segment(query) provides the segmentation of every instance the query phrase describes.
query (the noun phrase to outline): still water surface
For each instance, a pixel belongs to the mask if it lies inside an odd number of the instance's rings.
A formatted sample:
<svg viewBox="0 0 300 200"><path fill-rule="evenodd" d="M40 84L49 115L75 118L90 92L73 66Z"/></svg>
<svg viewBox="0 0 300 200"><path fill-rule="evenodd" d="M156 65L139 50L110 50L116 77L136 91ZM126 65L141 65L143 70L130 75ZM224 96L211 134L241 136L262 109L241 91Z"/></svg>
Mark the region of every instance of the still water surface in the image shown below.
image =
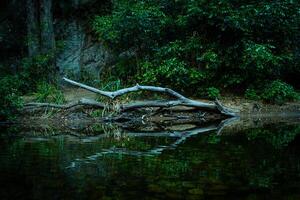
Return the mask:
<svg viewBox="0 0 300 200"><path fill-rule="evenodd" d="M300 199L300 124L271 123L255 127L239 127L224 131L218 136L217 131L208 129L198 134L191 134L184 138L178 137L178 134L147 134L141 135L125 132L111 133L106 137L104 133L99 136L84 137L73 136L63 132L41 137L35 129L34 135L21 134L22 130L10 127L0 129L0 199L248 199Z"/></svg>

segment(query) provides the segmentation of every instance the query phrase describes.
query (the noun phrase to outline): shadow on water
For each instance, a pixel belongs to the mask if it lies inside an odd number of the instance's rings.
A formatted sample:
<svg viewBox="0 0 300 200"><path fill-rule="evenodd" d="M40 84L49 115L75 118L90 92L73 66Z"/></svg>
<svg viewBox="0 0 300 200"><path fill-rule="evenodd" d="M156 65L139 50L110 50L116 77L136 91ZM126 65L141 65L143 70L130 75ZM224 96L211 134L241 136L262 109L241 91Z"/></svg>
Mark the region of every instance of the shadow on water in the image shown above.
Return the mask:
<svg viewBox="0 0 300 200"><path fill-rule="evenodd" d="M261 118L235 119L197 124L174 124L166 126L157 124L143 124L138 127L125 126L121 124L98 124L86 122L74 123L70 126L66 127L38 125L30 126L20 125L1 127L0 132L0 195L1 199L248 199L300 199L300 128L299 117L283 118Z"/></svg>

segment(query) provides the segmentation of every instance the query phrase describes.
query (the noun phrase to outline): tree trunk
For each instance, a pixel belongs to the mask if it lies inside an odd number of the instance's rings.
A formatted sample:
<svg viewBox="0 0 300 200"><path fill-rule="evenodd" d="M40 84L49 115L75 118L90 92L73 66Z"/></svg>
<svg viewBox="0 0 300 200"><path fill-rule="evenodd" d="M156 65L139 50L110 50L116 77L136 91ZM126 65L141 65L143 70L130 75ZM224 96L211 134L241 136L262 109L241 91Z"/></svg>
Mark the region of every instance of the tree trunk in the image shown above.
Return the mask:
<svg viewBox="0 0 300 200"><path fill-rule="evenodd" d="M58 84L59 73L59 69L57 69L56 64L55 47L56 49L55 41L55 37L53 23L52 2L52 0L40 0L40 13L41 45L41 53L48 56L49 60L49 65L48 63L49 68L48 81L53 83L54 84Z"/></svg>
<svg viewBox="0 0 300 200"><path fill-rule="evenodd" d="M38 15L37 8L38 8L37 1L35 0L28 0L26 1L27 15L27 35L28 53L29 57L35 56L39 54L40 50L40 35Z"/></svg>
<svg viewBox="0 0 300 200"><path fill-rule="evenodd" d="M55 50L55 40L53 23L52 6L52 0L40 0L40 14L41 34L41 52L45 54Z"/></svg>

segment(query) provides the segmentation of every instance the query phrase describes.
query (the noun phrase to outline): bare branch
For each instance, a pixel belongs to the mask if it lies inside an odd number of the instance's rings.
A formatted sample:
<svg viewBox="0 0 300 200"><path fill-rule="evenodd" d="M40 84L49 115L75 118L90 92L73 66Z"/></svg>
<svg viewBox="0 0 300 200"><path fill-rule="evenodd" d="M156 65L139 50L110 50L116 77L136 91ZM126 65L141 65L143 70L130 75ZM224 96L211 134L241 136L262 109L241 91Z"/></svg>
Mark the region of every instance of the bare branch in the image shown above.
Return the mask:
<svg viewBox="0 0 300 200"><path fill-rule="evenodd" d="M169 94L169 95L174 97L178 100L164 102L160 101L148 101L137 103L138 102L124 105L120 105L122 111L129 110L146 107L165 107L182 106L193 107L207 110L212 111L216 111L228 116L237 116L237 114L221 105L221 104L218 100L213 104L197 101L189 99L175 91L171 89L167 88L151 86L144 86L138 85L131 87L118 90L113 92L103 91L72 80L63 77L63 80L73 85L78 86L85 89L90 91L107 97L113 99L128 93L135 92L140 90L157 92Z"/></svg>
<svg viewBox="0 0 300 200"><path fill-rule="evenodd" d="M24 109L28 109L45 108L51 108L64 109L68 109L72 108L76 106L89 106L97 108L104 108L105 106L105 105L96 101L88 99L84 99L84 98L78 101L63 105L56 104L50 103L28 103L24 105Z"/></svg>
<svg viewBox="0 0 300 200"><path fill-rule="evenodd" d="M237 116L237 114L221 105L221 104L217 99L215 103L209 103L198 101L193 100L186 97L171 89L167 88L151 86L144 86L138 85L131 87L122 89L112 92L99 90L99 89L92 87L86 85L63 77L63 80L71 84L101 95L109 98L114 99L125 94L142 90L143 91L150 91L163 93L168 94L176 98L176 100L160 101L161 100L151 101L146 101L136 102L125 104L120 104L118 107L122 113L131 110L150 107L168 108L178 106L192 107L200 110L204 110L217 113L220 113L227 116ZM34 108L39 108L44 107L48 108L68 109L79 105L90 106L97 108L104 108L105 104L92 100L85 99L81 99L80 101L67 104L68 105L61 105L45 103L30 103L25 105L25 108L29 109Z"/></svg>
<svg viewBox="0 0 300 200"><path fill-rule="evenodd" d="M136 86L131 87L118 90L113 92L103 91L87 85L68 79L64 77L63 80L71 84L82 88L95 93L105 96L109 98L114 99L117 97L121 96L128 93L135 92L140 90L157 92L164 93L168 94L177 98L177 99L186 100L187 98L171 89L167 88L158 87L152 86L142 86L137 84Z"/></svg>
<svg viewBox="0 0 300 200"><path fill-rule="evenodd" d="M178 106L192 107L201 109L205 110L216 111L217 109L216 105L212 104L204 103L196 101L190 100L180 100L166 101L162 101L156 100L158 101L148 101L136 102L125 104L120 107L122 112L123 111L124 111L136 109L148 107L152 107L167 108Z"/></svg>
<svg viewBox="0 0 300 200"><path fill-rule="evenodd" d="M88 86L84 84L76 82L76 81L71 80L64 77L63 80L71 84L82 88L95 93L108 97L110 97L110 93L112 92L108 92L102 91L93 87Z"/></svg>

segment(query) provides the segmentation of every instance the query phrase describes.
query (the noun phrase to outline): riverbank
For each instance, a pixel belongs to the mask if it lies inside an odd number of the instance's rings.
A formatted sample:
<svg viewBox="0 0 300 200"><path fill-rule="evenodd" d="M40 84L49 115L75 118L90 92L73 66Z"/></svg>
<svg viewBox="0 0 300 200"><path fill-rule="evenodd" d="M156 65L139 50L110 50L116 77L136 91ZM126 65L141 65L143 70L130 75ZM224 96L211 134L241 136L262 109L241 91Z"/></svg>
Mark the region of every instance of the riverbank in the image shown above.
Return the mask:
<svg viewBox="0 0 300 200"><path fill-rule="evenodd" d="M16 127L21 126L20 130L31 134L32 131L38 135L43 131L42 135L56 134L62 132L74 135L87 136L92 136L108 132L114 132L118 129L137 132L181 131L182 132L195 128L202 127L209 127L213 126L217 127L221 124L222 128L217 128L224 134L230 134L252 128L268 126L274 124L287 123L298 124L300 121L300 102L288 102L282 105L277 105L267 104L261 101L252 101L241 97L230 95L222 97L220 100L222 104L238 113L239 119L232 121L224 126L221 123L223 119L219 116L208 114L203 118L201 112L185 112L184 110L180 112L173 112L161 113L153 115L153 110L149 110L145 113L141 112L127 113L121 116L116 113L110 113L110 111L93 109L94 108L82 108L65 110L53 109L45 109L34 112L27 112L21 113L20 117L16 120ZM97 95L88 91L78 88L71 88L69 87L62 90L67 104L84 98L95 100L100 99ZM32 95L24 97L25 103L34 102L36 98ZM200 101L213 103L211 101L200 99L196 99Z"/></svg>

